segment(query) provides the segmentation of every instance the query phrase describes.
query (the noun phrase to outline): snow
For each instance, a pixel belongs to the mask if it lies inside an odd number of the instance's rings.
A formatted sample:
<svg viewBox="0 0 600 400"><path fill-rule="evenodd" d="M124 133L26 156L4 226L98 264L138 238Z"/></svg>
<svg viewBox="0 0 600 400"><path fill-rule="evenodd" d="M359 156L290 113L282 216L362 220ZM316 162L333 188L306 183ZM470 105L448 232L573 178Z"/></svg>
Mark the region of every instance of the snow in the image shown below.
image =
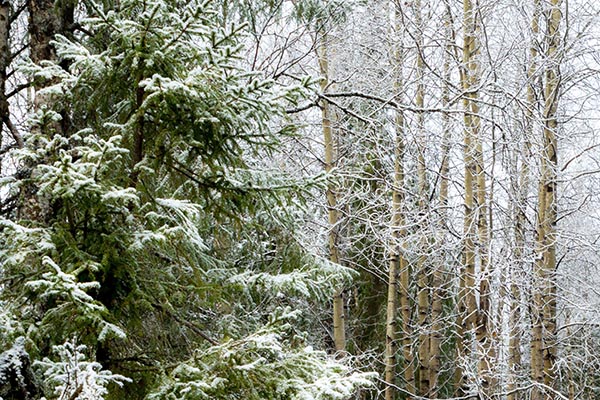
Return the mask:
<svg viewBox="0 0 600 400"><path fill-rule="evenodd" d="M39 292L41 297L50 297L57 296L74 303L78 306L89 309L93 311L101 311L105 308L85 292L89 290L100 286L98 282L78 282L76 276L64 272L56 262L46 255L42 259L42 264L52 270L42 275L42 279L32 280L25 285L35 291Z"/></svg>
<svg viewBox="0 0 600 400"><path fill-rule="evenodd" d="M48 358L34 364L43 370L46 384L54 389L54 393L57 397L75 400L103 400L108 391L108 385L112 383L122 386L125 382L133 382L130 378L113 373L107 370L103 370L101 364L93 361L86 361L86 345L77 345L75 339L53 348L53 352L58 356L58 361L54 361Z"/></svg>

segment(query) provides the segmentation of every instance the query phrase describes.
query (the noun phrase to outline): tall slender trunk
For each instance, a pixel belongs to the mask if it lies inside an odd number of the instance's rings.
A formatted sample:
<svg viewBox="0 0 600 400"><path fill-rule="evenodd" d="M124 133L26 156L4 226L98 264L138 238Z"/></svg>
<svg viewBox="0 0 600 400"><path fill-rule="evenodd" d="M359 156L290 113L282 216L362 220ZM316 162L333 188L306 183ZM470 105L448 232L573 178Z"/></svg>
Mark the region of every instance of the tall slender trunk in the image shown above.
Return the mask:
<svg viewBox="0 0 600 400"><path fill-rule="evenodd" d="M531 24L531 35L529 53L529 63L527 73L527 85L524 140L523 148L521 152L521 160L518 185L516 189L517 196L515 222L515 262L512 266L510 283L511 287L510 317L509 322L510 331L508 364L509 370L508 396L506 400L516 400L517 377L521 374L521 340L522 332L519 325L522 311L520 306L522 294L520 286L520 276L525 267L524 257L527 246L526 231L528 198L530 182L531 140L533 136L534 114L536 107L536 91L534 82L537 66L538 49L535 42L539 33L540 0L533 0L534 8ZM538 353L539 348L532 348L532 369Z"/></svg>
<svg viewBox="0 0 600 400"><path fill-rule="evenodd" d="M544 305L544 326L545 330L544 363L544 381L547 386L552 386L555 378L554 363L556 359L556 289L555 276L557 264L556 259L557 190L557 139L556 134L558 126L557 112L560 93L560 77L558 67L558 55L560 43L560 34L559 30L562 14L560 7L563 0L551 0L550 20L548 24L548 57L554 61L551 66L546 72L545 101L544 118L545 123L544 132L544 161L548 163L543 178L543 189L546 193L545 203L546 209L544 213L546 229L546 254L544 254L546 282Z"/></svg>
<svg viewBox="0 0 600 400"><path fill-rule="evenodd" d="M398 302L400 307L401 325L401 342L403 363L402 368L406 392L410 393L406 398L412 398L411 394L416 393L415 370L412 346L412 302L410 294L410 269L408 261L404 258L402 238L406 235L404 214L402 209L404 201L405 191L404 157L405 149L405 120L403 110L397 109L395 113L395 129L396 133L394 186L393 191L394 200L393 219L394 234L399 242L392 250L391 264L396 259L395 266L399 278L398 285ZM396 36L392 56L394 63L394 91L399 102L404 89L403 76L404 51L402 45L402 32L404 28L401 19L400 5L396 0L391 1L393 13L392 18L393 26ZM386 396L394 396L393 390L386 391Z"/></svg>
<svg viewBox="0 0 600 400"><path fill-rule="evenodd" d="M425 152L425 115L423 111L425 99L425 87L424 76L425 68L424 53L423 24L421 10L422 5L420 0L416 0L413 4L415 16L415 42L417 51L416 64L416 81L417 85L415 103L417 110L416 142L417 148L417 175L418 197L418 216L422 225L426 225L423 220L427 217L428 200L427 191L427 182ZM419 395L426 397L429 393L430 387L429 352L430 348L428 328L428 323L430 311L429 296L429 272L427 254L428 239L423 231L419 240L419 252L416 268L417 278L417 303L419 334L418 358L419 362Z"/></svg>
<svg viewBox="0 0 600 400"><path fill-rule="evenodd" d="M385 389L385 400L395 400L396 390L394 386L396 374L396 354L397 346L396 327L399 288L404 287L402 282L397 282L400 274L404 278L404 271L407 267L407 263L402 254L400 242L405 233L403 226L405 222L402 208L404 200L404 169L403 165L404 149L404 119L402 111L397 111L395 120L396 134L396 139L394 165L394 178L392 192L392 219L391 223L392 233L392 242L389 267L386 327L386 348L385 371L385 380L388 384ZM399 50L395 50L394 59L396 64L394 68L398 71L395 86L396 93L401 94L402 82L401 78L402 60ZM403 305L407 298L403 289L401 301ZM403 328L407 325L403 322Z"/></svg>
<svg viewBox="0 0 600 400"><path fill-rule="evenodd" d="M397 367L396 363L397 341L397 329L399 294L399 277L401 269L406 267L406 262L401 251L401 239L404 235L404 216L402 207L404 202L404 169L403 165L404 149L404 118L401 110L396 110L395 129L396 136L394 154L394 177L392 191L391 242L388 282L388 288L386 318L386 342L385 365L385 400L395 400L397 395L396 384ZM402 65L403 59L400 44L394 41L392 45L391 56L393 63L392 67L395 72L394 89L396 96L400 97L402 89ZM399 41L395 24L391 37ZM393 11L395 6L393 1L390 5Z"/></svg>
<svg viewBox="0 0 600 400"><path fill-rule="evenodd" d="M522 335L521 320L522 311L521 307L522 291L520 286L522 283L523 272L525 268L525 260L527 240L526 235L526 223L527 195L529 184L529 173L528 166L524 166L528 161L525 154L521 154L521 162L515 188L516 196L514 215L515 220L514 233L515 237L514 260L509 267L510 296L509 297L509 333L508 366L509 374L507 387L508 391L507 400L514 400L518 399L516 390L519 377L521 373L521 339Z"/></svg>
<svg viewBox="0 0 600 400"><path fill-rule="evenodd" d="M441 345L443 334L443 318L444 272L443 258L440 265L435 266L432 273L431 314L430 359L430 376L429 381L431 398L437 398L439 389L438 382L441 365ZM450 112L443 112L442 117L443 130L440 178L439 206L441 210L439 225L440 232L445 232L447 221L448 193L450 168L449 164L450 148ZM442 106L445 110L450 104L450 82L451 78L450 61L450 56L452 52L452 19L450 6L447 5L444 18L445 34L442 92ZM445 237L441 236L440 240L445 243Z"/></svg>
<svg viewBox="0 0 600 400"><path fill-rule="evenodd" d="M557 112L560 94L560 79L559 70L560 44L561 0L550 0L545 32L546 50L546 59L544 79L543 142L541 162L541 171L538 200L537 241L536 247L537 255L534 267L534 278L538 283L534 298L537 314L534 323L533 339L536 343L535 354L532 350L532 377L536 382L543 383L549 387L553 386L555 378L554 364L556 359L556 285L555 281L556 261L557 185L557 142L556 133L558 126ZM531 399L536 400L543 398L542 390L535 390Z"/></svg>
<svg viewBox="0 0 600 400"><path fill-rule="evenodd" d="M486 171L484 162L482 141L480 135L480 126L479 107L474 100L470 105L473 115L474 139L476 143L475 149L476 169L477 174L476 187L478 245L477 250L480 265L479 272L479 303L477 313L476 338L478 346L478 373L481 384L481 389L488 398L495 386L492 368L496 357L495 346L492 337L492 322L490 296L490 282L492 274L489 250L490 246L488 212L488 197L486 179ZM474 78L478 84L479 77Z"/></svg>
<svg viewBox="0 0 600 400"><path fill-rule="evenodd" d="M459 339L458 352L463 365L458 368L456 377L457 395L464 396L469 393L472 382L466 381L464 368L470 365L474 356L470 351L472 347L473 334L477 323L477 308L475 292L475 264L476 260L475 245L477 238L476 210L477 158L477 142L476 138L479 120L473 116L473 102L477 99L476 87L473 87L473 75L477 69L475 57L476 49L475 26L475 11L471 0L463 0L463 56L461 72L462 89L466 92L463 98L464 116L464 189L464 228L462 270L460 275L458 331Z"/></svg>
<svg viewBox="0 0 600 400"><path fill-rule="evenodd" d="M335 188L333 184L329 184L326 190L326 195L328 211L328 219L330 230L328 236L328 244L330 261L336 264L340 262L340 258L338 242L338 219L337 200ZM335 162L335 147L332 124L333 114L328 102L325 100L321 102L322 116L322 125L325 153L325 169L328 173L333 169ZM333 324L334 346L337 351L344 351L346 347L345 320L344 310L343 293L341 288L336 291L333 300ZM330 71L329 64L329 50L328 35L324 28L319 34L318 57L320 72L322 78L320 84L322 92L326 91L330 83L329 78Z"/></svg>
<svg viewBox="0 0 600 400"><path fill-rule="evenodd" d="M401 221L401 198L398 187L399 181L398 150L396 150L394 185L392 196L392 242L389 266L386 317L386 338L385 361L385 380L386 384L385 391L385 400L394 400L396 392L395 386L396 370L396 357L397 345L396 340L398 296L398 279L401 255L398 247L399 233Z"/></svg>
<svg viewBox="0 0 600 400"><path fill-rule="evenodd" d="M469 314L475 313L474 324L477 353L474 358L478 358L477 368L481 391L484 397L489 397L494 388L492 369L495 357L495 348L492 338L490 292L490 280L492 275L489 244L488 198L485 166L481 133L481 124L479 100L479 86L481 82L481 74L479 62L480 46L479 39L480 27L478 3L473 4L470 0L464 0L464 35L463 62L465 66L465 72L463 89L467 92L465 108L466 112L470 114L466 120L466 151L470 154L465 158L465 162L470 188L466 187L466 191L470 191L468 202L472 204L468 221L468 236L476 238L478 244L468 251L474 253L473 265L468 264L469 273L479 273L479 304L474 298L470 298ZM474 264L476 259L479 259L479 271Z"/></svg>
<svg viewBox="0 0 600 400"><path fill-rule="evenodd" d="M465 297L465 331L475 335L476 354L465 354L466 363L477 361L477 371L480 395L487 398L495 388L492 370L495 357L495 347L492 339L490 291L491 264L489 254L488 195L486 187L486 171L484 162L479 101L479 88L481 81L481 73L478 60L479 54L479 9L471 0L463 0L463 65L461 77L463 82L462 87L465 92L463 103L465 111L464 117L465 131L465 192L464 251L463 266L465 276L462 289ZM474 288L477 272L479 276L479 303ZM464 395L467 387L476 382L470 383L462 382ZM470 341L465 346L472 346Z"/></svg>

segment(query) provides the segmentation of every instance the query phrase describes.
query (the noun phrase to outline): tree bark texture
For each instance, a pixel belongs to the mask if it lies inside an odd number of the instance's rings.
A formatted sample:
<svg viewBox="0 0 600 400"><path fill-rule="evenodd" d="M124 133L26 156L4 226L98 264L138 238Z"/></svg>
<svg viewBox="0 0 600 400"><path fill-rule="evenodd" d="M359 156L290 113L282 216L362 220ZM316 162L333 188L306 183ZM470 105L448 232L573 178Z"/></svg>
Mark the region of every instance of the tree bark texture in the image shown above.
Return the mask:
<svg viewBox="0 0 600 400"><path fill-rule="evenodd" d="M340 262L340 258L338 242L338 216L336 192L333 184L329 184L326 191L329 227L328 244L330 261L337 264ZM325 152L325 169L328 173L333 169L335 162L335 147L332 124L333 114L327 101L323 100L321 104L322 114L322 124ZM333 302L333 327L334 343L336 351L345 351L346 347L345 318L343 295L341 287L334 295ZM318 54L320 73L322 78L320 83L322 92L326 91L329 85L329 51L328 36L325 31L321 31L319 39Z"/></svg>

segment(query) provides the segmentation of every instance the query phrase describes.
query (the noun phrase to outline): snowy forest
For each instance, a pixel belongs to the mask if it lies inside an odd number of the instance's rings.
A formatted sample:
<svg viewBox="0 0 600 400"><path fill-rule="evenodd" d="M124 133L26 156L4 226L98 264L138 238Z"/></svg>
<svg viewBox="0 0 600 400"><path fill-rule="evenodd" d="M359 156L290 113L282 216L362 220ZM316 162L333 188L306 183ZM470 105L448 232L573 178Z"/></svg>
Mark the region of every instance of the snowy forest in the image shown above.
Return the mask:
<svg viewBox="0 0 600 400"><path fill-rule="evenodd" d="M0 0L0 400L201 400L470 400L600 400L600 134L600 1L589 0Z"/></svg>

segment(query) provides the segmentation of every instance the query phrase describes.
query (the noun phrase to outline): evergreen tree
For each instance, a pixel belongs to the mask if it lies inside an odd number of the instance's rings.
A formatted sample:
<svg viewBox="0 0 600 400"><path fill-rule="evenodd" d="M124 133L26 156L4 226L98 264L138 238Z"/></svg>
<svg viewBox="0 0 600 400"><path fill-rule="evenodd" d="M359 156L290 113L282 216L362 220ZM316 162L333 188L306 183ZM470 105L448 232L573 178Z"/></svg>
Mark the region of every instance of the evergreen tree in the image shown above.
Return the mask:
<svg viewBox="0 0 600 400"><path fill-rule="evenodd" d="M339 285L351 278L351 272L305 251L295 229L302 212L302 193L323 180L296 181L277 171L265 172L267 158L274 157L281 137L294 133L285 120L284 106L303 97L304 86L282 87L240 67L244 26L222 24L222 19L210 1L124 0L116 3L85 1L80 12L86 16L76 23L82 33L69 38L56 34L52 43L58 59L28 64L21 69L32 77L45 101L31 117L24 148L11 152L20 167L13 179L3 181L4 189L16 196L27 194L47 210L43 219L24 212L0 220L0 257L4 286L1 295L27 340L25 346L38 362L39 371L45 373L45 395L52 397L89 398L91 391L110 398L153 398L346 399L357 386L368 384L368 375L356 373L313 348L302 328L310 323L295 310L301 304L328 299ZM63 366L72 358L98 382L80 388ZM121 392L116 385L105 387L111 382L125 384ZM51 361L53 347L61 359Z"/></svg>

